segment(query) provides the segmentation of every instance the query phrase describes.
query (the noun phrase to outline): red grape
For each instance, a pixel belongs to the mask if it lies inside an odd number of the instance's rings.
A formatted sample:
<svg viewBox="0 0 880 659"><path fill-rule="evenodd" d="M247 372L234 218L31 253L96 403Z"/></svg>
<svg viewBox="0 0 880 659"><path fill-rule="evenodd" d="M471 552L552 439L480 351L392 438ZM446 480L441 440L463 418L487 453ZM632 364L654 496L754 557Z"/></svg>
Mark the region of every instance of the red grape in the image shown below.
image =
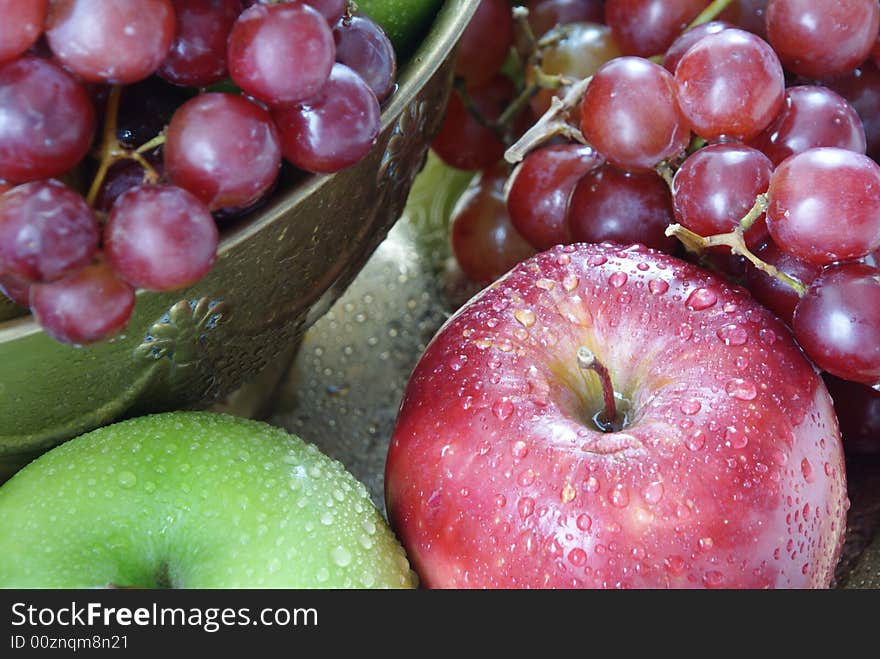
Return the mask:
<svg viewBox="0 0 880 659"><path fill-rule="evenodd" d="M457 90L452 90L441 128L432 143L432 147L439 157L448 165L465 170L477 170L489 168L503 157L505 146L497 132L477 119L465 105ZM506 76L497 75L481 86L467 90L476 109L486 121L493 122L499 117L515 94L515 86Z"/></svg>
<svg viewBox="0 0 880 659"><path fill-rule="evenodd" d="M0 66L0 172L0 178L18 182L54 177L65 173L77 164L88 152L95 129L95 118L93 106L85 90L72 76L50 61L31 56L26 56Z"/></svg>
<svg viewBox="0 0 880 659"><path fill-rule="evenodd" d="M93 203L93 209L108 214L116 200L124 192L147 182L147 172L141 164L133 159L123 158L113 163L106 173ZM161 151L154 151L144 156L147 161L160 178L164 173L164 165L162 160Z"/></svg>
<svg viewBox="0 0 880 659"><path fill-rule="evenodd" d="M528 0L525 4L529 11L528 21L534 34L539 37L559 25L564 25L579 22L604 23L604 0Z"/></svg>
<svg viewBox="0 0 880 659"><path fill-rule="evenodd" d="M223 79L227 73L227 38L233 24L241 12L241 0L172 0L177 20L177 31L167 55L157 72L162 78L174 84L197 87L206 86Z"/></svg>
<svg viewBox="0 0 880 659"><path fill-rule="evenodd" d="M333 31L336 48L336 60L352 69L361 76L376 95L381 103L394 89L396 73L396 56L393 46L385 33L379 25L367 17L353 16L344 18L337 23Z"/></svg>
<svg viewBox="0 0 880 659"><path fill-rule="evenodd" d="M218 232L213 218L206 207L194 196L181 188L164 185L144 185L128 190L118 198L112 209L104 231L104 248L107 259L119 276L135 287L158 291L165 291L179 289L193 284L206 274L215 260L218 241Z"/></svg>
<svg viewBox="0 0 880 659"><path fill-rule="evenodd" d="M825 374L824 379L833 401L846 453L880 453L880 391L859 383L850 382Z"/></svg>
<svg viewBox="0 0 880 659"><path fill-rule="evenodd" d="M877 37L880 24L880 6L876 0L770 0L766 13L768 39L787 69L800 75L819 78L837 75L851 71L868 57Z"/></svg>
<svg viewBox="0 0 880 659"><path fill-rule="evenodd" d="M48 7L48 0L0 0L0 48L0 63L14 59L29 49L42 33Z"/></svg>
<svg viewBox="0 0 880 659"><path fill-rule="evenodd" d="M787 159L778 166L771 177L768 195L767 225L773 240L782 248L802 258L818 264L860 258L880 247L880 166L865 155L834 147L812 148Z"/></svg>
<svg viewBox="0 0 880 659"><path fill-rule="evenodd" d="M607 0L605 7L605 22L610 26L619 45L625 54L648 57L664 53L676 38L687 26L708 4L706 0Z"/></svg>
<svg viewBox="0 0 880 659"><path fill-rule="evenodd" d="M451 215L451 244L453 253L463 272L473 281L484 284L490 283L505 273L521 261L533 255L534 250L511 224L504 198L503 190L507 171L502 165L478 174L468 188L457 201Z"/></svg>
<svg viewBox="0 0 880 659"><path fill-rule="evenodd" d="M710 21L699 25L686 31L679 36L666 51L662 63L663 67L674 74L676 66L687 50L705 36L716 33L734 26L723 21Z"/></svg>
<svg viewBox="0 0 880 659"><path fill-rule="evenodd" d="M659 65L638 57L620 57L606 63L597 71L583 96L580 113L580 125L585 138L611 163L623 169L634 171L650 170L660 162L683 151L688 145L690 135L680 112L675 97L673 76Z"/></svg>
<svg viewBox="0 0 880 659"><path fill-rule="evenodd" d="M844 379L871 385L880 382L880 270L858 263L845 263L828 266L813 282L795 309L792 326L796 339L819 368Z"/></svg>
<svg viewBox="0 0 880 659"><path fill-rule="evenodd" d="M99 233L98 223L90 208L79 194L58 181L47 180L27 183L18 186L0 196L0 271L28 281L51 281L65 276L87 265L92 259L98 247Z"/></svg>
<svg viewBox="0 0 880 659"><path fill-rule="evenodd" d="M297 103L315 96L327 82L335 59L335 47L332 32L325 18L310 6L298 3L283 3L271 5L257 4L246 10L237 19L228 38L228 63L230 76L235 84L247 93L272 106Z"/></svg>
<svg viewBox="0 0 880 659"><path fill-rule="evenodd" d="M789 285L750 265L746 270L745 277L748 289L756 299L790 325L796 306L800 299L798 293ZM780 248L769 238L764 244L757 248L754 252L757 257L807 286L820 274L822 267L816 264L801 259Z"/></svg>
<svg viewBox="0 0 880 659"><path fill-rule="evenodd" d="M703 237L732 231L752 208L758 195L766 192L774 166L765 155L755 149L736 143L723 143L705 147L692 154L677 171L673 180L672 189L676 221ZM768 236L765 218L763 213L745 234L747 244L751 247L759 245Z"/></svg>
<svg viewBox="0 0 880 659"><path fill-rule="evenodd" d="M468 87L484 84L497 73L503 64L512 45L514 35L511 8L507 0L480 0L479 6L462 36L460 42L455 67L456 74L464 79Z"/></svg>
<svg viewBox="0 0 880 659"><path fill-rule="evenodd" d="M317 96L302 104L274 110L272 115L280 132L281 146L284 157L299 168L318 173L328 173L337 171L352 165L362 159L374 145L380 128L380 108L376 96L363 80L350 68L342 64L335 64L327 83Z"/></svg>
<svg viewBox="0 0 880 659"><path fill-rule="evenodd" d="M53 0L46 24L46 34L51 51L69 69L88 82L104 82L118 84L128 84L145 78L155 72L167 55L175 33L176 26L174 9L169 0L115 0L111 3L104 0Z"/></svg>
<svg viewBox="0 0 880 659"><path fill-rule="evenodd" d="M117 127L116 136L121 145L130 149L139 147L157 135L167 126L178 107L193 96L188 90L172 84L156 76L152 76L148 79L122 87L117 117Z"/></svg>
<svg viewBox="0 0 880 659"><path fill-rule="evenodd" d="M221 93L203 93L186 102L175 113L167 129L164 150L165 169L171 182L191 192L212 210L230 207L248 206L256 201L270 188L278 174L281 164L280 136L268 112L253 102L241 96Z"/></svg>
<svg viewBox="0 0 880 659"><path fill-rule="evenodd" d="M768 127L750 141L750 145L766 154L775 165L780 164L785 158L813 147L834 146L865 154L866 146L866 137L863 125L855 109L840 95L825 87L804 85L791 87L786 90L783 109Z"/></svg>
<svg viewBox="0 0 880 659"><path fill-rule="evenodd" d="M727 21L740 28L756 34L765 40L767 39L766 18L766 11L768 0L734 0L718 17L722 20Z"/></svg>
<svg viewBox="0 0 880 659"><path fill-rule="evenodd" d="M665 229L673 220L672 200L668 186L656 172L626 173L607 164L586 174L574 188L569 205L568 222L573 241L598 243L608 241L624 244L640 243L672 254L677 247L677 240L665 235Z"/></svg>
<svg viewBox="0 0 880 659"><path fill-rule="evenodd" d="M877 160L880 156L880 71L873 62L867 61L852 73L827 81L828 86L845 98L852 106L858 114L864 127L866 139L866 154Z"/></svg>
<svg viewBox="0 0 880 659"><path fill-rule="evenodd" d="M755 35L738 29L730 28L705 37L691 47L680 59L675 72L677 96L681 110L697 134L710 141L722 138L746 140L755 136L771 122L782 108L785 86L783 69L771 47Z"/></svg>
<svg viewBox="0 0 880 659"><path fill-rule="evenodd" d="M571 80L579 80L593 75L601 65L621 55L620 50L607 26L588 23L571 23L559 27L547 34L548 45L542 49L541 64L541 71L546 74L563 76ZM558 89L540 88L531 100L531 108L536 115L540 116L548 109L554 96L564 96L569 89L569 85L562 85ZM534 67L527 67L525 75L526 83L533 83L535 76Z"/></svg>
<svg viewBox="0 0 880 659"><path fill-rule="evenodd" d="M507 206L511 222L519 234L538 250L545 250L557 244L571 243L566 218L569 201L573 188L583 176L603 162L601 158L591 147L576 144L546 146L529 153L513 176L507 198Z"/></svg>
<svg viewBox="0 0 880 659"><path fill-rule="evenodd" d="M30 291L32 284L11 274L0 272L0 293L10 300L21 306L26 307L29 305L29 301Z"/></svg>
<svg viewBox="0 0 880 659"><path fill-rule="evenodd" d="M84 268L76 273L58 281L44 284L36 284L31 287L30 306L36 320L47 334L60 342L77 345L93 343L120 331L129 320L135 301L134 290L119 278L105 262L98 262Z"/></svg>

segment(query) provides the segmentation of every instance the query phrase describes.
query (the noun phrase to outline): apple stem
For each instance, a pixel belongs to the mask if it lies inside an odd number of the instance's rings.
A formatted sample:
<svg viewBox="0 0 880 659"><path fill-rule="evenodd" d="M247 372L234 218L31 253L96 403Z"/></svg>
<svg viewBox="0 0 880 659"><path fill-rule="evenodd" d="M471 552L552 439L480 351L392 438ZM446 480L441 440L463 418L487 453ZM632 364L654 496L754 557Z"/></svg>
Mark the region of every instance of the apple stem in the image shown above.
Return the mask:
<svg viewBox="0 0 880 659"><path fill-rule="evenodd" d="M603 390L604 410L594 418L600 428L604 432L616 431L617 412L614 389L608 369L595 355L587 346L581 346L577 351L577 360L579 368L584 372L593 371L599 376Z"/></svg>

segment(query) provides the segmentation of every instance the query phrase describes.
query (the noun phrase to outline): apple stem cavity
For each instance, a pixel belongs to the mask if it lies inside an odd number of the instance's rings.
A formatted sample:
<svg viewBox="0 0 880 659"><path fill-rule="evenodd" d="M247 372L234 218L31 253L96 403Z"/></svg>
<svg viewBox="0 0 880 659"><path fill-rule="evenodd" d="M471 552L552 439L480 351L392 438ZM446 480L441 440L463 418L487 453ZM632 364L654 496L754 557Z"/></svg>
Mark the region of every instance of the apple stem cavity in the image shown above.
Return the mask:
<svg viewBox="0 0 880 659"><path fill-rule="evenodd" d="M796 278L787 274L756 256L746 245L744 234L766 210L768 205L768 199L766 194L759 194L751 210L741 219L737 227L731 232L704 237L676 223L668 226L665 231L666 236L675 236L684 246L688 252L698 255L708 248L720 246L727 246L733 254L741 255L751 262L755 267L793 289L802 298L806 291L806 286Z"/></svg>
<svg viewBox="0 0 880 659"><path fill-rule="evenodd" d="M603 432L615 432L621 430L624 424L622 420L618 418L618 411L615 398L615 393L610 374L607 368L587 346L581 346L577 351L577 358L578 366L582 373L586 374L591 371L597 374L601 383L603 395L604 408L592 417L595 424Z"/></svg>

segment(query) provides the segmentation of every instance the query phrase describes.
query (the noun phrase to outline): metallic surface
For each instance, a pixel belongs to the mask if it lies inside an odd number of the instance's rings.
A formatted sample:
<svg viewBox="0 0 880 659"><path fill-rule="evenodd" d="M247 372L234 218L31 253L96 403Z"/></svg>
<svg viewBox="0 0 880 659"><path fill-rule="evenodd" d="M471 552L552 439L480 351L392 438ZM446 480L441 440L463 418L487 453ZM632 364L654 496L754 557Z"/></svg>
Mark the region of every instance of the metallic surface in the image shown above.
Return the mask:
<svg viewBox="0 0 880 659"><path fill-rule="evenodd" d="M169 294L139 293L135 313L123 335L91 347L73 348L53 342L27 317L0 322L0 463L9 469L67 438L131 415L203 404L231 391L285 354L346 288L402 212L413 179L422 166L429 141L438 129L452 80L452 55L456 42L477 5L477 0L447 0L421 47L400 73L399 87L382 114L382 129L375 149L356 166L331 176L290 176L279 185L280 193L256 216L225 230L214 269L193 288Z"/></svg>

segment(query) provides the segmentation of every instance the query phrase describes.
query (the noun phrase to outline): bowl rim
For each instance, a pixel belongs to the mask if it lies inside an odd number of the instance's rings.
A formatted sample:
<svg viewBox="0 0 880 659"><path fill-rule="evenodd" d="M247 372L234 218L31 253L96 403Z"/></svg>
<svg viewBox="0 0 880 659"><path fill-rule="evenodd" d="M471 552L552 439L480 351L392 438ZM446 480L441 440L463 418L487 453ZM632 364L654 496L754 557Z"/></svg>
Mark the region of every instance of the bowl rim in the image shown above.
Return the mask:
<svg viewBox="0 0 880 659"><path fill-rule="evenodd" d="M449 52L454 48L464 29L479 5L479 0L444 0L434 15L434 19L418 47L409 57L397 78L395 91L381 110L380 136L398 120L399 116L414 99L423 85L438 69ZM254 217L245 219L226 229L221 229L221 237L217 252L218 259L266 228L281 216L287 213L303 199L331 182L336 174L308 174L291 189L273 199L270 206L259 211ZM0 345L44 332L34 319L31 312L0 322ZM155 294L155 292L138 289L135 297ZM434 35L438 37L436 41L432 39Z"/></svg>

